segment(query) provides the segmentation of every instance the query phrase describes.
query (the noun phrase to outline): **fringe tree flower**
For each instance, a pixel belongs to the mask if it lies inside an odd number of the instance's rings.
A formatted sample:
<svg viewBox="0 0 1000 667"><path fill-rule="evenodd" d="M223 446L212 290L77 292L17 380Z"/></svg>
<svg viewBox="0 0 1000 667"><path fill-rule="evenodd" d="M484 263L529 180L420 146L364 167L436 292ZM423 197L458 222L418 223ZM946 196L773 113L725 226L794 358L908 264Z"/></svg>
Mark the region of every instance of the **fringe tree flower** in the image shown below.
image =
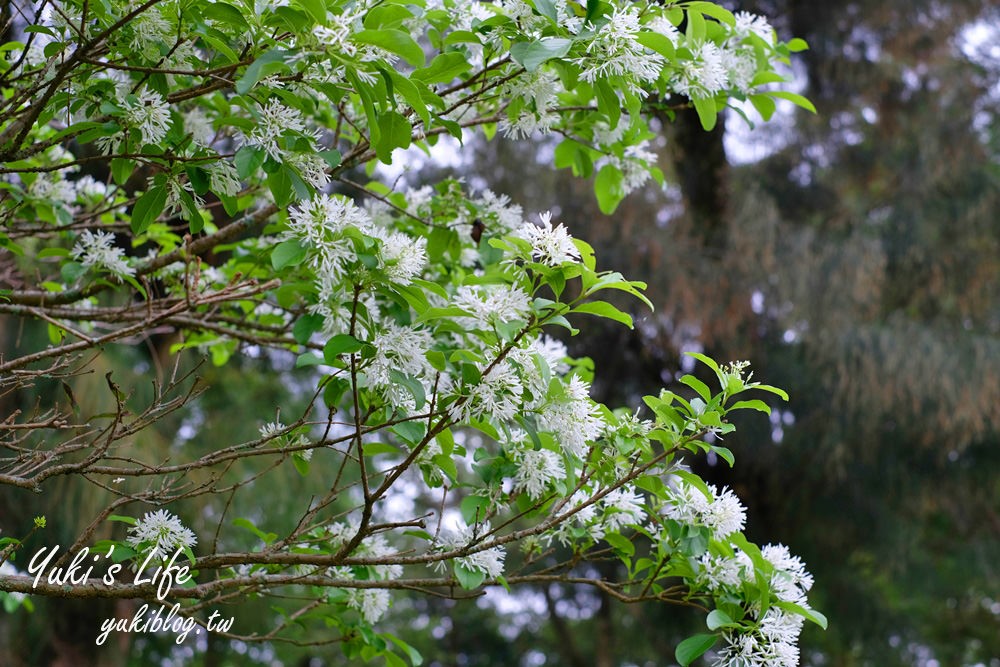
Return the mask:
<svg viewBox="0 0 1000 667"><path fill-rule="evenodd" d="M216 134L211 122L205 112L201 107L196 107L184 113L183 120L183 125L185 134L190 135L195 143L202 146L210 146L214 139Z"/></svg>
<svg viewBox="0 0 1000 667"><path fill-rule="evenodd" d="M237 195L242 189L242 184L240 180L235 166L227 160L221 159L211 164L208 168L210 184L212 191L220 195L232 197Z"/></svg>
<svg viewBox="0 0 1000 667"><path fill-rule="evenodd" d="M149 144L157 145L161 143L169 130L170 122L169 108L160 93L144 90L137 93L135 101L125 101L125 117L130 126L140 131L142 145Z"/></svg>
<svg viewBox="0 0 1000 667"><path fill-rule="evenodd" d="M685 483L680 483L671 491L672 502L665 507L664 516L684 524L704 526L712 530L716 537L722 538L743 529L746 520L744 508L734 493L729 488L724 488L722 493L718 493L714 485L708 486L709 496L693 486Z"/></svg>
<svg viewBox="0 0 1000 667"><path fill-rule="evenodd" d="M518 470L515 477L515 489L524 491L532 500L536 500L544 494L552 482L565 476L565 468L561 457L555 452L545 449L529 450L517 454Z"/></svg>
<svg viewBox="0 0 1000 667"><path fill-rule="evenodd" d="M587 56L574 60L583 70L579 78L591 84L599 79L615 76L622 76L634 81L626 83L634 93L645 94L635 82L653 82L657 80L664 65L664 58L659 54L651 51L638 42L637 36L641 28L637 10L631 7L616 7L606 23L599 29L587 48Z"/></svg>
<svg viewBox="0 0 1000 667"><path fill-rule="evenodd" d="M735 12L735 22L734 31L737 37L741 39L745 38L752 34L759 36L762 40L768 44L772 44L774 39L774 31L765 17L744 11Z"/></svg>
<svg viewBox="0 0 1000 667"><path fill-rule="evenodd" d="M673 85L676 92L692 99L697 99L713 97L717 93L725 90L729 83L722 51L717 45L711 42L706 42L701 44L688 46L692 53L692 59L682 62L680 71Z"/></svg>
<svg viewBox="0 0 1000 667"><path fill-rule="evenodd" d="M288 131L306 133L306 124L301 112L285 105L275 99L271 99L259 112L259 119L256 126L245 138L247 144L264 150L269 156L278 161L282 160L282 150L278 144L278 138Z"/></svg>
<svg viewBox="0 0 1000 667"><path fill-rule="evenodd" d="M578 377L574 375L565 386L565 399L550 403L541 410L538 416L538 429L550 432L567 452L578 458L582 458L586 450L587 443L600 438L605 426L604 419L598 414L596 406L589 396L589 385Z"/></svg>
<svg viewBox="0 0 1000 667"><path fill-rule="evenodd" d="M473 327L487 329L498 323L504 323L521 320L526 320L530 311L529 297L521 288L506 285L492 286L475 286L463 285L458 289L454 299L454 305L470 313Z"/></svg>
<svg viewBox="0 0 1000 667"><path fill-rule="evenodd" d="M168 557L179 549L191 548L198 542L194 533L183 525L178 517L165 510L161 509L144 515L128 532L126 540L132 547L138 549L144 545L152 545L153 559L163 559Z"/></svg>
<svg viewBox="0 0 1000 667"><path fill-rule="evenodd" d="M573 243L573 239L561 223L553 227L551 221L551 212L540 213L541 226L526 222L520 228L515 235L528 241L532 245L534 258L541 263L555 267L568 262L580 261L580 252Z"/></svg>
<svg viewBox="0 0 1000 667"><path fill-rule="evenodd" d="M390 595L388 590L369 588L364 589L356 588L347 590L347 606L360 612L365 622L371 624L380 620L390 606Z"/></svg>
<svg viewBox="0 0 1000 667"><path fill-rule="evenodd" d="M642 524L645 519L646 515L643 505L643 499L641 495L630 489L621 488L609 493L602 499L602 505L605 511L604 524L611 531L619 531L624 527Z"/></svg>
<svg viewBox="0 0 1000 667"><path fill-rule="evenodd" d="M122 248L114 246L114 235L108 232L84 230L71 252L72 256L87 268L101 268L119 276L134 276L136 270L128 265Z"/></svg>
<svg viewBox="0 0 1000 667"><path fill-rule="evenodd" d="M505 555L505 549L499 546L477 551L468 555L458 557L453 560L456 564L466 569L482 573L493 580L503 574ZM447 531L440 538L437 551L448 552L473 546L479 537L490 532L490 525L487 521L473 526L466 526L453 530ZM447 567L447 563L443 561L437 561L434 566L440 571Z"/></svg>

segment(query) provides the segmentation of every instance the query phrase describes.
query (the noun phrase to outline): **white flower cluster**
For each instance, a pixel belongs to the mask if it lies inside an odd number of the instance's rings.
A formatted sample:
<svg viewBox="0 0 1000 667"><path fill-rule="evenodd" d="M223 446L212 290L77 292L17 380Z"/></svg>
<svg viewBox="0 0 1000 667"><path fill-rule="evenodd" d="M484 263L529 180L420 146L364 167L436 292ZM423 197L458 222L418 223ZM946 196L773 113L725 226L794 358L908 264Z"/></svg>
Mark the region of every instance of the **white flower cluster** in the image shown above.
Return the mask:
<svg viewBox="0 0 1000 667"><path fill-rule="evenodd" d="M358 611L366 623L373 624L380 620L391 605L391 596L388 590L380 588L347 588L346 593L346 603L348 607ZM374 534L364 538L350 555L354 558L369 558L374 559L391 557L397 555L398 551L390 546L382 534ZM355 519L331 524L325 527L324 536L329 542L331 548L335 550L353 538L358 532L360 525ZM398 579L403 573L403 567L399 563L367 565L367 576L361 577L366 580L388 581ZM359 579L353 567L337 567L328 569L328 575L339 579L352 580Z"/></svg>
<svg viewBox="0 0 1000 667"><path fill-rule="evenodd" d="M547 492L552 482L561 479L565 476L565 467L561 456L555 452L547 449L529 449L516 455L515 462L519 466L515 478L515 490L522 491L526 493L530 499L537 500Z"/></svg>
<svg viewBox="0 0 1000 667"><path fill-rule="evenodd" d="M609 533L619 533L626 528L642 526L647 517L643 496L633 489L621 488L608 492L600 500L591 502L592 498L599 493L598 489L586 487L575 492L566 503L561 512L574 511L572 517L558 526L555 530L543 536L543 541L550 542L554 539L566 546L570 545L580 536L597 541L601 540Z"/></svg>
<svg viewBox="0 0 1000 667"><path fill-rule="evenodd" d="M526 222L518 229L515 235L528 241L532 246L534 259L544 264L555 267L568 262L576 262L580 260L580 252L573 243L573 239L562 224L552 226L550 212L540 214L540 225L536 225Z"/></svg>
<svg viewBox="0 0 1000 667"><path fill-rule="evenodd" d="M752 632L724 632L726 645L719 653L712 667L729 667L733 665L745 665L749 667L797 667L799 663L799 650L797 644L804 622L804 618L773 605L762 615L759 608L751 609L751 616L757 625ZM762 550L762 556L775 567L770 582L772 592L779 601L795 603L808 609L806 594L814 581L798 557L791 555L785 545L766 545Z"/></svg>
<svg viewBox="0 0 1000 667"><path fill-rule="evenodd" d="M393 379L391 371L396 371L415 378L424 385L426 393L430 390L435 371L426 358L425 353L432 348L433 339L429 330L388 322L375 334L372 343L376 350L375 356L365 370L370 384L386 398L393 406L409 411L415 408L413 396L406 388Z"/></svg>
<svg viewBox="0 0 1000 667"><path fill-rule="evenodd" d="M742 530L745 524L745 509L732 491L725 487L720 494L713 485L707 486L708 496L693 485L681 482L671 491L671 502L664 507L663 513L666 518L675 520L683 524L704 526L710 529L716 538L723 539L735 532Z"/></svg>
<svg viewBox="0 0 1000 667"><path fill-rule="evenodd" d="M152 559L157 560L168 558L179 549L191 548L198 542L194 533L183 525L178 517L163 509L147 513L132 527L128 530L126 541L135 549L143 548L152 550Z"/></svg>
<svg viewBox="0 0 1000 667"><path fill-rule="evenodd" d="M492 580L503 575L505 555L505 549L501 546L478 550L467 555L456 557L453 561L458 565L468 570L482 573ZM490 526L487 521L473 526L460 526L456 529L448 530L442 534L436 546L436 552L447 552L474 547L482 536L490 532ZM447 567L447 563L443 561L437 561L434 566L440 571Z"/></svg>
<svg viewBox="0 0 1000 667"><path fill-rule="evenodd" d="M565 386L565 396L561 399L550 402L538 411L538 429L552 433L567 453L581 459L586 451L588 442L592 442L601 436L606 425L604 419L599 413L596 405L589 395L589 385L578 376L574 375Z"/></svg>
<svg viewBox="0 0 1000 667"><path fill-rule="evenodd" d="M296 434L286 432L288 427L279 421L265 423L260 427L259 432L261 438L282 447L294 447L306 445L310 442L305 435L300 433ZM311 460L313 453L312 449L299 450L295 454L305 460Z"/></svg>
<svg viewBox="0 0 1000 667"><path fill-rule="evenodd" d="M641 29L638 10L633 6L616 7L606 23L601 27L587 47L587 56L576 59L576 63L582 67L581 79L591 83L610 76L624 76L631 80L630 87L633 93L644 94L641 84L648 84L657 81L665 63L663 57L640 44L637 39L638 34Z"/></svg>
<svg viewBox="0 0 1000 667"><path fill-rule="evenodd" d="M358 259L354 243L346 233L350 227L378 241L378 255L379 267L390 282L402 285L408 284L423 271L427 263L426 242L396 231L389 231L375 224L368 213L345 196L321 194L290 209L286 238L304 242L309 246L308 263L315 270L319 300L310 309L324 318L324 331L331 333L343 333L345 311L341 303L350 288L345 283L347 268ZM372 307L373 318L377 309Z"/></svg>
<svg viewBox="0 0 1000 667"><path fill-rule="evenodd" d="M466 319L469 328L489 329L497 324L526 320L530 311L529 297L520 287L504 285L463 285L458 289L454 298L454 305L467 312L471 317Z"/></svg>
<svg viewBox="0 0 1000 667"><path fill-rule="evenodd" d="M114 245L114 235L109 232L84 230L71 251L71 255L87 268L100 268L119 276L134 276L136 270L128 264L123 249Z"/></svg>
<svg viewBox="0 0 1000 667"><path fill-rule="evenodd" d="M170 128L170 112L166 102L160 94L149 90L142 90L135 97L135 101L125 100L125 118L130 127L140 130L142 144L160 145Z"/></svg>

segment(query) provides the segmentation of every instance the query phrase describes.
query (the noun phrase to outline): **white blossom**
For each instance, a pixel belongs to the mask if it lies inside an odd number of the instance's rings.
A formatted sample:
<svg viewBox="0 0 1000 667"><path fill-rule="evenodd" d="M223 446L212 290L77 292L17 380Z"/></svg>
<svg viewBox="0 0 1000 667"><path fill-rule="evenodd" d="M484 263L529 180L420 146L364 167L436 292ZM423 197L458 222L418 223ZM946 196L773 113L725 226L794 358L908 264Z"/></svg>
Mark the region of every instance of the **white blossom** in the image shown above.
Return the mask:
<svg viewBox="0 0 1000 667"><path fill-rule="evenodd" d="M742 529L745 524L745 509L731 489L725 488L719 493L714 485L707 486L709 497L700 490L689 484L681 482L671 492L671 502L665 507L664 515L668 518L690 525L698 525L707 527L719 538L723 538Z"/></svg>
<svg viewBox="0 0 1000 667"><path fill-rule="evenodd" d="M152 543L153 559L163 559L169 557L179 549L191 548L198 542L194 533L183 525L178 517L162 509L147 513L132 527L128 530L126 540L132 547L137 548L144 543Z"/></svg>
<svg viewBox="0 0 1000 667"><path fill-rule="evenodd" d="M473 553L455 558L453 562L466 569L482 573L491 579L495 579L503 574L505 555L505 551L502 545L485 549L480 549ZM441 537L437 546L437 552L447 552L467 548L476 548L480 537L490 532L490 526L487 521L474 526L466 526L446 531ZM440 560L437 569L441 569L447 564Z"/></svg>
<svg viewBox="0 0 1000 667"><path fill-rule="evenodd" d="M521 380L508 361L504 360L487 369L480 368L484 373L480 381L472 387L465 403L458 408L456 412L463 421L472 417L505 421L511 420L520 408L522 401L523 386Z"/></svg>
<svg viewBox="0 0 1000 667"><path fill-rule="evenodd" d="M135 101L125 100L125 117L130 126L140 131L142 144L151 144L156 145L163 141L169 129L170 123L170 115L168 106L160 94L149 90L142 90L135 97Z"/></svg>
<svg viewBox="0 0 1000 667"><path fill-rule="evenodd" d="M503 194L498 195L487 189L481 192L478 198L474 199L473 202L477 208L481 217L487 228L500 234L504 234L519 228L523 222L522 208L516 204L512 204L508 196Z"/></svg>
<svg viewBox="0 0 1000 667"><path fill-rule="evenodd" d="M644 27L649 30L660 34L668 38L668 39L674 47L677 47L683 35L674 24L669 21L666 17L659 15L654 18L647 24Z"/></svg>
<svg viewBox="0 0 1000 667"><path fill-rule="evenodd" d="M596 404L589 398L589 386L575 374L565 386L565 395L563 399L551 402L538 412L538 428L551 433L567 452L580 459L584 454L588 443L600 437L605 426L604 419L598 414Z"/></svg>
<svg viewBox="0 0 1000 667"><path fill-rule="evenodd" d="M563 225L559 224L553 227L551 221L551 212L540 213L541 226L525 222L515 235L528 241L532 246L534 258L541 263L555 267L568 262L580 261L580 252L573 243L573 239Z"/></svg>
<svg viewBox="0 0 1000 667"><path fill-rule="evenodd" d="M380 255L383 265L390 280L398 284L407 285L422 272L427 263L426 246L426 238L415 239L397 231L387 234L383 242Z"/></svg>
<svg viewBox="0 0 1000 667"><path fill-rule="evenodd" d="M185 134L190 135L195 144L208 147L214 140L216 133L209 118L201 107L196 107L184 113L183 118L183 125Z"/></svg>
<svg viewBox="0 0 1000 667"><path fill-rule="evenodd" d="M326 170L328 165L318 154L307 152L301 152L295 153L287 152L282 155L286 163L296 169L304 181L315 189L320 190L326 187L330 182L330 177Z"/></svg>
<svg viewBox="0 0 1000 667"><path fill-rule="evenodd" d="M527 319L530 312L529 296L519 287L504 285L489 285L477 286L463 285L457 290L454 300L454 305L470 313L475 327L488 328L497 323L505 323Z"/></svg>
<svg viewBox="0 0 1000 667"><path fill-rule="evenodd" d="M763 557L773 565L775 570L771 578L771 587L776 596L782 600L799 604L805 604L806 594L813 585L813 577L806 569L804 564L798 557L791 554L786 546L780 544L774 545L770 544L761 549Z"/></svg>
<svg viewBox="0 0 1000 667"><path fill-rule="evenodd" d="M592 83L599 79L614 76L624 76L636 81L626 83L632 91L638 94L644 93L638 84L654 82L659 76L664 64L663 57L640 44L637 39L640 28L638 11L632 7L616 7L606 23L599 29L587 48L587 56L574 60L582 69L580 79Z"/></svg>
<svg viewBox="0 0 1000 667"><path fill-rule="evenodd" d="M232 197L238 195L242 188L242 184L239 178L236 168L232 163L225 159L221 159L209 165L208 169L210 182L210 187L216 194Z"/></svg>
<svg viewBox="0 0 1000 667"><path fill-rule="evenodd" d="M40 172L36 176L28 190L29 197L40 200L55 206L68 206L76 201L77 197L73 184L44 172Z"/></svg>
<svg viewBox="0 0 1000 667"><path fill-rule="evenodd" d="M390 604L390 595L388 590L373 588L355 588L347 590L347 606L358 611L366 623L372 624L380 620L387 610Z"/></svg>
<svg viewBox="0 0 1000 667"><path fill-rule="evenodd" d="M645 519L645 513L642 496L633 490L621 488L609 493L602 499L601 503L605 513L603 522L605 527L613 532L617 532L626 527L642 524Z"/></svg>
<svg viewBox="0 0 1000 667"><path fill-rule="evenodd" d="M172 43L174 28L158 8L154 7L149 11L143 11L126 24L132 29L132 35L130 41L130 46L132 50L140 53L148 59L153 60L160 58L160 45L167 43Z"/></svg>
<svg viewBox="0 0 1000 667"><path fill-rule="evenodd" d="M741 39L747 37L752 34L755 34L768 44L773 44L774 38L774 31L765 17L744 11L740 11L735 13L735 21L734 32Z"/></svg>
<svg viewBox="0 0 1000 667"><path fill-rule="evenodd" d="M128 265L122 248L114 246L114 235L108 232L84 230L71 251L71 255L87 268L101 268L120 276L131 276L135 275L135 269Z"/></svg>
<svg viewBox="0 0 1000 667"><path fill-rule="evenodd" d="M90 174L86 174L71 183L76 191L77 198L87 201L102 200L106 198L108 193L108 184L94 179Z"/></svg>
<svg viewBox="0 0 1000 667"><path fill-rule="evenodd" d="M291 108L272 98L259 112L259 118L253 130L245 138L246 144L263 149L268 155L276 160L281 160L282 151L278 144L278 138L288 131L306 133L306 123L300 111Z"/></svg>
<svg viewBox="0 0 1000 667"><path fill-rule="evenodd" d="M555 452L545 449L530 449L523 452L518 452L516 461L518 468L515 478L515 489L524 491L532 500L536 500L544 494L552 482L565 477L565 470L562 458Z"/></svg>
<svg viewBox="0 0 1000 667"><path fill-rule="evenodd" d="M349 225L364 229L370 223L366 213L355 205L353 201L343 196L320 194L307 201L289 209L289 230L294 236L306 241L315 247L320 248Z"/></svg>
<svg viewBox="0 0 1000 667"><path fill-rule="evenodd" d="M708 98L725 89L728 85L728 75L723 59L722 50L715 44L711 42L706 42L701 44L688 46L693 56L690 60L681 61L679 73L673 82L673 86L677 93L685 95L692 99Z"/></svg>

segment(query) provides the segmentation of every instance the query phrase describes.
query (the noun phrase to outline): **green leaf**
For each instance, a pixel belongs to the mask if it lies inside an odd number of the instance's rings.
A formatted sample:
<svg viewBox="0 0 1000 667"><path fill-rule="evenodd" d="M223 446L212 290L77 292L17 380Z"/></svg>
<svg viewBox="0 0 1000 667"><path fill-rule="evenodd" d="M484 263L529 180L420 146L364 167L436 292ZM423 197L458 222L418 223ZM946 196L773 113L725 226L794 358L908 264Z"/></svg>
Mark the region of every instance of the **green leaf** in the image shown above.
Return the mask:
<svg viewBox="0 0 1000 667"><path fill-rule="evenodd" d="M227 23L240 34L247 32L250 28L241 11L232 5L224 2L217 1L204 5L203 15L218 22Z"/></svg>
<svg viewBox="0 0 1000 667"><path fill-rule="evenodd" d="M701 12L689 6L686 7L687 19L687 24L686 35L688 42L695 44L699 44L705 40L706 32L706 25L704 17Z"/></svg>
<svg viewBox="0 0 1000 667"><path fill-rule="evenodd" d="M383 4L374 6L367 14L363 21L364 27L369 29L392 28L398 28L404 21L413 17L413 13L402 5L396 4Z"/></svg>
<svg viewBox="0 0 1000 667"><path fill-rule="evenodd" d="M776 109L776 104L772 98L763 94L756 94L748 96L751 103L763 119L766 121L771 119Z"/></svg>
<svg viewBox="0 0 1000 667"><path fill-rule="evenodd" d="M333 364L337 362L339 355L353 353L360 351L365 344L353 336L346 334L338 334L331 338L324 346L324 358L328 364Z"/></svg>
<svg viewBox="0 0 1000 667"><path fill-rule="evenodd" d="M305 314L298 319L293 327L292 332L294 339L299 343L304 345L310 340L313 334L321 330L324 322L323 316L316 314Z"/></svg>
<svg viewBox="0 0 1000 667"><path fill-rule="evenodd" d="M735 26L735 17L731 12L718 5L713 2L701 1L691 1L686 4L688 10L695 10L716 19L720 22L731 26Z"/></svg>
<svg viewBox="0 0 1000 667"><path fill-rule="evenodd" d="M616 92L608 82L603 79L596 80L595 90L597 95L598 105L598 110L608 118L610 128L613 129L618 125L621 114L621 103Z"/></svg>
<svg viewBox="0 0 1000 667"><path fill-rule="evenodd" d="M715 634L699 634L688 638L681 642L677 647L675 651L675 657L677 661L682 667L686 667L703 654L715 644L718 638Z"/></svg>
<svg viewBox="0 0 1000 667"><path fill-rule="evenodd" d="M760 384L758 383L748 386L749 389L755 389L765 391L777 395L787 402L789 399L788 393L779 388L766 384Z"/></svg>
<svg viewBox="0 0 1000 667"><path fill-rule="evenodd" d="M778 600L774 602L774 606L778 607L784 610L801 616L821 627L822 629L826 630L828 626L827 618L822 613L795 603Z"/></svg>
<svg viewBox="0 0 1000 667"><path fill-rule="evenodd" d="M534 0L535 8L544 16L550 19L551 22L558 23L558 12L554 2L551 0Z"/></svg>
<svg viewBox="0 0 1000 667"><path fill-rule="evenodd" d="M676 58L676 51L672 42L664 35L660 33L643 31L637 34L636 39L639 43L659 54L672 61Z"/></svg>
<svg viewBox="0 0 1000 667"><path fill-rule="evenodd" d="M717 110L714 98L696 98L692 100L702 126L705 131L710 131L714 129L717 121Z"/></svg>
<svg viewBox="0 0 1000 667"><path fill-rule="evenodd" d="M377 46L385 49L402 57L406 62L415 67L422 67L426 59L423 50L409 33L394 29L382 29L380 30L363 30L352 35L352 40L359 43Z"/></svg>
<svg viewBox="0 0 1000 667"><path fill-rule="evenodd" d="M470 525L483 521L487 513L489 505L488 499L482 496L476 495L471 495L464 498L460 504L460 510L464 521Z"/></svg>
<svg viewBox="0 0 1000 667"><path fill-rule="evenodd" d="M630 540L623 536L616 533L608 533L604 538L613 548L629 557L633 556L635 553L635 546Z"/></svg>
<svg viewBox="0 0 1000 667"><path fill-rule="evenodd" d="M808 43L804 40L800 38L794 38L787 42L786 46L790 52L800 52L809 49Z"/></svg>
<svg viewBox="0 0 1000 667"><path fill-rule="evenodd" d="M472 67L465 55L457 52L448 52L437 55L427 67L415 70L411 76L428 84L441 83L449 83Z"/></svg>
<svg viewBox="0 0 1000 667"><path fill-rule="evenodd" d="M248 520L244 518L238 518L233 521L233 524L251 531L266 544L269 544L277 538L277 533L265 533Z"/></svg>
<svg viewBox="0 0 1000 667"><path fill-rule="evenodd" d="M614 212L618 205L624 197L622 185L623 175L617 167L611 164L606 164L598 173L595 179L594 189L600 209L604 214L609 215Z"/></svg>
<svg viewBox="0 0 1000 667"><path fill-rule="evenodd" d="M762 401L757 399L749 400L738 401L728 408L729 410L746 409L751 409L759 411L769 415L771 412L771 407Z"/></svg>
<svg viewBox="0 0 1000 667"><path fill-rule="evenodd" d="M133 517L121 515L112 515L108 517L109 522L110 521L125 523L131 525L136 525L138 520Z"/></svg>
<svg viewBox="0 0 1000 667"><path fill-rule="evenodd" d="M710 451L722 458L728 463L730 467L733 467L735 463L735 458L731 450L725 447L719 446L711 446Z"/></svg>
<svg viewBox="0 0 1000 667"><path fill-rule="evenodd" d="M419 667L423 662L423 658L419 651L401 639L389 633L381 633L381 636L390 641L406 653L411 663L412 667Z"/></svg>
<svg viewBox="0 0 1000 667"><path fill-rule="evenodd" d="M787 100L815 114L817 111L812 102L802 95L788 91L769 91L768 94L773 97Z"/></svg>
<svg viewBox="0 0 1000 667"><path fill-rule="evenodd" d="M536 42L519 42L511 45L510 52L512 58L530 72L537 70L540 65L548 60L566 55L572 45L572 39L550 37L542 39Z"/></svg>
<svg viewBox="0 0 1000 667"><path fill-rule="evenodd" d="M306 250L298 240L287 240L278 244L273 250L271 254L271 260L272 266L277 272L288 266L296 266L302 262L306 256Z"/></svg>
<svg viewBox="0 0 1000 667"><path fill-rule="evenodd" d="M592 314L619 322L625 325L631 329L633 328L633 321L630 315L623 312L613 305L607 302L601 301L595 301L582 304L574 308L572 312Z"/></svg>
<svg viewBox="0 0 1000 667"><path fill-rule="evenodd" d="M155 186L142 195L136 202L133 208L130 226L133 233L139 235L145 232L148 228L164 210L167 198L167 190L165 186Z"/></svg>
<svg viewBox="0 0 1000 667"><path fill-rule="evenodd" d="M695 377L690 375L685 375L680 380L680 382L685 384L695 390L702 399L707 403L711 401L711 392L705 384Z"/></svg>
<svg viewBox="0 0 1000 667"><path fill-rule="evenodd" d="M246 68L243 75L237 82L235 87L238 94L243 95L250 91L260 80L272 74L289 69L284 60L288 52L280 49L273 49L264 53Z"/></svg>
<svg viewBox="0 0 1000 667"><path fill-rule="evenodd" d="M120 186L124 186L134 171L135 163L131 160L120 158L115 158L111 160L111 171L114 182Z"/></svg>
<svg viewBox="0 0 1000 667"><path fill-rule="evenodd" d="M734 624L733 619L729 617L726 613L718 609L716 609L710 612L706 620L707 626L710 630L716 630L722 627Z"/></svg>
<svg viewBox="0 0 1000 667"><path fill-rule="evenodd" d="M236 153L234 157L234 164L241 179L247 179L257 171L266 159L266 153L261 149L247 145L243 145Z"/></svg>
<svg viewBox="0 0 1000 667"><path fill-rule="evenodd" d="M408 148L411 142L412 130L411 123L402 114L393 111L378 115L378 124L380 131L379 139L375 143L375 149L379 160L386 164L392 164L392 151L397 148Z"/></svg>
<svg viewBox="0 0 1000 667"><path fill-rule="evenodd" d="M480 587L485 580L486 576L483 571L469 569L457 563L454 566L454 572L459 583L464 590L473 590Z"/></svg>

